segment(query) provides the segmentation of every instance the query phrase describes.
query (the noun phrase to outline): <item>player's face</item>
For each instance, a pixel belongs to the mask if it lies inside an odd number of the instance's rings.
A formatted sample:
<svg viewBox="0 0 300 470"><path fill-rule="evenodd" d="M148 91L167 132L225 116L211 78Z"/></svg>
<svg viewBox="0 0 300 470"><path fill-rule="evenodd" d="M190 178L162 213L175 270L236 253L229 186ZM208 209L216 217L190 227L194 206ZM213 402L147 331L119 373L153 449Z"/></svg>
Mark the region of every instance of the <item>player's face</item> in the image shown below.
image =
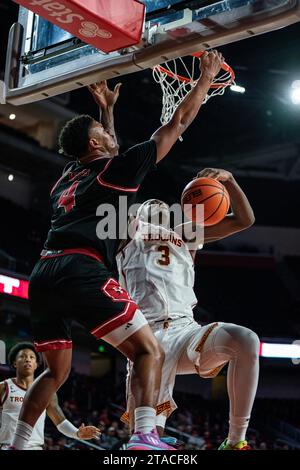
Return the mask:
<svg viewBox="0 0 300 470"><path fill-rule="evenodd" d="M139 217L146 221L155 225L159 225L168 228L170 224L170 212L169 207L165 202L158 200L154 199L145 202L141 207L139 213Z"/></svg>
<svg viewBox="0 0 300 470"><path fill-rule="evenodd" d="M99 149L106 152L110 153L116 149L117 145L114 139L104 128L101 123L100 123L96 121L95 122L91 128L89 134L90 140L89 142L93 149Z"/></svg>
<svg viewBox="0 0 300 470"><path fill-rule="evenodd" d="M37 368L37 359L35 353L30 349L24 349L19 351L16 358L14 365L18 373L22 375L23 376L28 376L33 375L35 371Z"/></svg>

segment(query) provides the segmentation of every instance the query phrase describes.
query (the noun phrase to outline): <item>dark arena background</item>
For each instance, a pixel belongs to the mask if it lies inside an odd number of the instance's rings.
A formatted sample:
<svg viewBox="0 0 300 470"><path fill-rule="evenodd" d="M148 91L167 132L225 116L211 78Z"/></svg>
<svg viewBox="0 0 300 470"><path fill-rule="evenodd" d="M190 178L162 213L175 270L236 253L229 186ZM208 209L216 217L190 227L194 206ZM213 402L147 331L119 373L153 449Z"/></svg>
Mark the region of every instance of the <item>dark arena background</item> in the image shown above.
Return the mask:
<svg viewBox="0 0 300 470"><path fill-rule="evenodd" d="M197 254L195 264L196 275L195 290L198 300L194 313L197 321L204 324L219 321L241 324L254 330L260 338L260 379L247 437L252 448L258 450L300 450L300 362L295 351L300 338L300 130L300 27L297 23L245 40L217 46L236 73L236 82L242 89L238 91L228 88L223 96L214 98L204 105L192 125L171 150L171 155L148 175L138 194L139 202L154 196L171 204L179 201L184 186L203 168L222 168L231 171L247 195L254 210L256 222L250 229L221 241L207 245ZM42 250L49 226L50 214L49 193L67 161L58 151L57 136L64 123L77 114L86 113L98 120L98 109L87 89L82 87L49 98L15 106L12 99L0 105L0 339L7 352L17 341L32 341L27 289L30 273ZM119 420L125 409L126 362L118 352L104 342L94 340L77 324L73 326L74 353L71 376L57 393L65 415L74 425L91 424L102 430L101 439L85 442L65 438L47 420L45 446L46 450L123 449L129 438L128 428ZM214 380L204 380L195 375L177 377L175 398L179 408L167 422L167 432L181 441L180 450L216 450L226 436L228 428L228 403L225 368ZM110 87L121 81L120 97L115 109L116 130L122 150L148 139L159 125L161 106L161 92L158 84L153 82L151 70L147 69L109 80ZM4 80L7 39L10 27L18 18L19 5L9 0L2 0L0 4L0 79ZM15 372L6 364L2 353L0 368L0 381L13 376Z"/></svg>

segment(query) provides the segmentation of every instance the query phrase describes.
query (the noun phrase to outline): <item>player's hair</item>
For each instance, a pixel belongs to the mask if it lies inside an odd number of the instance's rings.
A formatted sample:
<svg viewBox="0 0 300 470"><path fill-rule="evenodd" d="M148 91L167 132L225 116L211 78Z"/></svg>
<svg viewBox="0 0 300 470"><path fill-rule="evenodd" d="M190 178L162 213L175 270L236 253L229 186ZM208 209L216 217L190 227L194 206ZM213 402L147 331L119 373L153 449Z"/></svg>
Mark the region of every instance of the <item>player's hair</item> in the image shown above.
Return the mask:
<svg viewBox="0 0 300 470"><path fill-rule="evenodd" d="M91 116L84 114L83 115L79 115L68 121L62 129L59 136L59 152L67 156L78 158L85 154L87 151L88 146L89 132L91 127L94 120Z"/></svg>
<svg viewBox="0 0 300 470"><path fill-rule="evenodd" d="M36 359L38 366L40 363L40 356L35 349L34 345L32 343L28 342L20 342L11 348L8 357L8 361L11 367L14 363L19 352L24 349L28 349L32 350L35 353Z"/></svg>

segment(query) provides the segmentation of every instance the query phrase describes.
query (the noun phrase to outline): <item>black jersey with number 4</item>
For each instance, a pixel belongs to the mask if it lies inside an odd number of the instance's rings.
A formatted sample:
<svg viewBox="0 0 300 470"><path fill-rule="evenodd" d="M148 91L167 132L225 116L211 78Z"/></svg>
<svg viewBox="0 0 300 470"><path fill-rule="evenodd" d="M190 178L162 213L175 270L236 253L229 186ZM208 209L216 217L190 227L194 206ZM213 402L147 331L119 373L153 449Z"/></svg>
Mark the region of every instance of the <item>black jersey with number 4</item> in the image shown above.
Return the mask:
<svg viewBox="0 0 300 470"><path fill-rule="evenodd" d="M55 185L51 192L52 216L51 225L45 245L46 250L57 250L75 248L94 248L100 253L105 263L109 268L114 269L115 263L115 256L119 243L119 234L126 228L126 217L121 217L124 227L119 226L119 196L126 196L128 208L134 203L137 190L147 173L156 164L156 145L154 140L149 140L131 148L121 155L111 158L102 156L88 164L83 164L77 161L70 162L64 170L62 176ZM97 225L107 214L100 216L95 213L101 204L109 204L115 208L117 221L112 215L110 222L116 229L116 235L111 238L102 239L99 235L99 225L97 235Z"/></svg>

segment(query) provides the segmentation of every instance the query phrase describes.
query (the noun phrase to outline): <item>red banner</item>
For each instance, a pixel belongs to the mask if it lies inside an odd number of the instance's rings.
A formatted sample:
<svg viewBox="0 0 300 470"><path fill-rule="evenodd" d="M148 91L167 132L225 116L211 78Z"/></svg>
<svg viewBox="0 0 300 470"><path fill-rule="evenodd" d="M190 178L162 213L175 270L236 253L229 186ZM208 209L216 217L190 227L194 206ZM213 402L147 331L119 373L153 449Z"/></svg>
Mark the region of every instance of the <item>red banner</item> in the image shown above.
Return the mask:
<svg viewBox="0 0 300 470"><path fill-rule="evenodd" d="M28 299L28 289L29 283L28 281L15 278L7 276L7 275L0 274L0 294L5 294L25 299Z"/></svg>
<svg viewBox="0 0 300 470"><path fill-rule="evenodd" d="M137 0L61 0L57 1L51 0L13 0L16 2L64 30L99 49L107 53L137 44L140 41L143 27L145 6Z"/></svg>

